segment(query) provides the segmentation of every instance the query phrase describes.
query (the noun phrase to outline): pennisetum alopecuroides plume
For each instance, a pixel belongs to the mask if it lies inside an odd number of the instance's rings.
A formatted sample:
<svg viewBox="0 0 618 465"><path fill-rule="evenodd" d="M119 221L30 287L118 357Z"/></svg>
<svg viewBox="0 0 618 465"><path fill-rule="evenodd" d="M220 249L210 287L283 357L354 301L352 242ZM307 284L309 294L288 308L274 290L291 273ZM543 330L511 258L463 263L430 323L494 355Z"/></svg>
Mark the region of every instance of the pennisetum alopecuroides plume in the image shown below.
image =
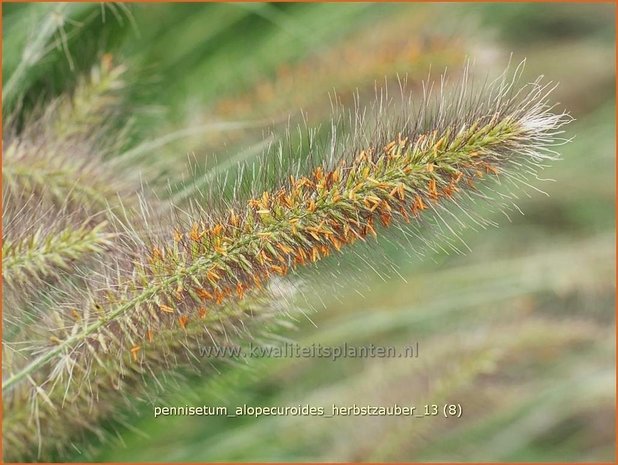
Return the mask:
<svg viewBox="0 0 618 465"><path fill-rule="evenodd" d="M201 345L222 343L233 334L246 334L246 327L259 329L271 316L285 310L285 281L289 275L332 254L345 253L354 243L368 241L395 225L429 235L423 225L434 222L456 235L456 227L483 221L467 210L466 203L480 201L501 205L548 162L556 157L553 147L563 142L561 127L570 119L565 113L554 113L547 100L552 87L537 81L518 88L515 79L505 77L486 87L473 91L466 74L455 90L432 97L428 93L415 111L411 100L379 98L374 106L349 113L350 136L342 137L333 129L328 147L312 147L312 160L278 166L275 189L254 182L245 196L238 187L230 200L200 199L175 219L156 228L164 234L135 233L124 229L114 237L113 247L120 250L86 279L87 285L61 302L52 316L43 316L47 336L21 348L11 361L3 383L5 460L52 459L89 433L103 435L98 425L116 412L126 399L141 396L168 375L200 362L194 354Z"/></svg>

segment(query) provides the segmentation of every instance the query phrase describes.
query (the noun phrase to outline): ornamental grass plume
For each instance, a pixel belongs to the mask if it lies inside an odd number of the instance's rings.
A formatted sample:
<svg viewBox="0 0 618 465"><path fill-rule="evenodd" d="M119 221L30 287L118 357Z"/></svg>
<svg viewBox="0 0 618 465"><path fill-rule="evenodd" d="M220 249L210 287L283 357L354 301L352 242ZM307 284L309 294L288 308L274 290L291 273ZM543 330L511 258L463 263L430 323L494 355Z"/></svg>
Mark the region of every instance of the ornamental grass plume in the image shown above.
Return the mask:
<svg viewBox="0 0 618 465"><path fill-rule="evenodd" d="M71 97L60 97L51 102L45 109L37 109L22 122L9 120L4 126L3 181L3 194L12 196L12 208L16 204L22 204L31 196L46 204L59 209L70 203L74 204L73 210L81 209L86 216L102 211L108 206L116 204L118 195L126 199L135 186L120 182L118 176L106 167L104 161L109 154L118 150L124 141L122 134L114 134L114 140L110 136L112 130L111 123L122 108L121 92L124 86L123 76L126 70L124 66L115 66L110 55L104 55L100 63L92 68L90 76L79 81Z"/></svg>
<svg viewBox="0 0 618 465"><path fill-rule="evenodd" d="M89 76L80 79L70 97L62 96L53 100L44 107L40 105L27 116L12 115L4 125L3 170L3 279L5 294L18 294L8 299L27 297L40 292L44 284L55 283L71 274L74 267L88 260L100 260L100 254L109 249L119 222L117 217L138 204L136 193L141 189L128 175L117 176L106 164L105 158L124 143L123 134L112 128L112 123L121 111L125 66L114 65L111 55L103 55L99 63L92 67ZM20 312L12 306L4 311L12 317Z"/></svg>
<svg viewBox="0 0 618 465"><path fill-rule="evenodd" d="M10 286L48 276L53 273L53 268L57 267L65 269L69 268L69 261L75 261L85 254L102 252L104 248L110 245L111 234L102 232L107 224L103 222L91 228L84 225L76 228L70 226L46 235L41 227L31 236L18 240L7 239L2 244L2 266L4 283Z"/></svg>
<svg viewBox="0 0 618 465"><path fill-rule="evenodd" d="M335 44L328 50L322 50L291 65L285 63L278 67L274 75L259 81L244 93L219 100L215 106L216 113L237 118L245 114L285 114L288 107L302 108L314 118L318 115L328 117L328 101L324 98L326 90L335 88L342 98L351 97L354 91L372 91L376 79L394 79L399 72L406 74L410 80L420 83L430 67L440 69L456 65L464 59L467 47L461 37L453 38L449 28L438 28L429 18L426 10L415 9L413 14L396 13L388 15L388 21L378 22L369 29L363 28ZM415 29L415 35L409 34L411 29ZM303 86L298 86L297 82L303 82Z"/></svg>
<svg viewBox="0 0 618 465"><path fill-rule="evenodd" d="M454 93L432 94L429 90L415 112L407 98L390 100L383 94L374 107L353 110L347 119L352 134L344 137L335 123L328 145L311 144L296 164L281 159L272 170L259 164L242 168L236 182L213 186L213 196L195 200L196 206L177 215L174 224L164 224L150 235L128 234L116 242L121 251L90 275L88 288L63 301L46 321L47 337L15 349L3 382L5 460L61 458L70 445L83 444L89 433L103 437L101 425L131 399L148 397L188 367L205 368L196 355L200 346L225 344L234 335L247 339L249 328L261 329L261 322L287 309L291 274L332 254L345 253L355 244L386 233L391 224L412 231L424 241L437 232L424 227L432 224L454 236L465 223L485 225L466 208L468 202L484 201L499 206L512 201L515 186L529 186L526 181L557 155L552 148L560 142L561 127L570 119L565 113L554 113L547 100L551 87L536 81L520 88L506 76L486 88L473 91L465 76ZM231 185L232 198L225 197Z"/></svg>

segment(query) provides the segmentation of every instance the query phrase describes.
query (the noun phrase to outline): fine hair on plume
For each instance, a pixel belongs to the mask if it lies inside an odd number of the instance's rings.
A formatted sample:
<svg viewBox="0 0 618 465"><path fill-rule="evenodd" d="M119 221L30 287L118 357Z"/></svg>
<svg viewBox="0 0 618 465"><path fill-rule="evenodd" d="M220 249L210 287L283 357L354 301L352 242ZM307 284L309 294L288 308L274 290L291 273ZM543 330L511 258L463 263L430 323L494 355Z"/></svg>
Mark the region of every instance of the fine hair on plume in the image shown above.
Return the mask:
<svg viewBox="0 0 618 465"><path fill-rule="evenodd" d="M523 64L490 83L477 87L467 68L453 85L443 77L438 88L424 83L421 95L402 84L395 96L378 87L375 101L364 107L358 99L350 112L336 106L331 126L323 130L291 132L282 142L271 144L256 161L242 163L211 181L204 190L195 190L188 201L170 205L145 194L109 205L99 213L107 233L95 251L82 245L83 253L99 252L97 263L85 262L75 266L70 283L50 284L63 292L46 292L54 311L37 317L31 339L7 343L3 385L5 461L60 458L72 444L81 444L87 435L106 436L101 424L113 418L122 423L118 412L133 399L145 399L162 391L171 378L181 383L182 373L208 369L198 355L200 347L259 337L293 310L297 281L304 269L338 254L363 253L357 244L370 244L374 237L393 237L392 229L404 239L401 244L408 252L437 247L460 252L467 247L459 235L463 229L492 226L496 223L470 207L479 202L504 212L514 208L518 193L533 188L539 171L558 157L555 148L564 143L562 126L571 120L567 113L555 112L548 99L554 85L537 80L521 85ZM39 276L48 276L49 270L40 264Z"/></svg>

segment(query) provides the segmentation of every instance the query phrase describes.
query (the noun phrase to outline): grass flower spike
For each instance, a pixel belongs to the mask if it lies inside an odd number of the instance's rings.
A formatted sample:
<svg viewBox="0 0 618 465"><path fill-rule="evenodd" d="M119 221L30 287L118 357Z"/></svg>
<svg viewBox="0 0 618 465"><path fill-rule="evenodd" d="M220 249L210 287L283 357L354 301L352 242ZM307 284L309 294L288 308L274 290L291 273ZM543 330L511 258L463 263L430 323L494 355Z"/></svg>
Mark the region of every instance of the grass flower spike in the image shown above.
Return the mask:
<svg viewBox="0 0 618 465"><path fill-rule="evenodd" d="M111 234L102 232L106 223L101 223L93 228L88 228L84 226L77 228L68 227L60 231L56 231L46 236L40 228L33 236L16 242L9 240L3 241L2 260L3 276L5 284L12 285L16 282L24 281L49 275L52 267L67 268L69 261L76 260L87 254L102 252L106 246L110 245Z"/></svg>
<svg viewBox="0 0 618 465"><path fill-rule="evenodd" d="M536 81L520 89L506 78L472 96L465 77L456 94L427 97L412 119L409 102L402 100L401 105L379 99L375 108L351 113L352 136L340 139L334 130L331 144L310 160L291 167L279 167L279 187L257 191L259 183L252 183L252 195L225 200L209 199L162 233L132 244L126 259L107 265L92 286L70 304L74 311L58 312L46 343L23 350L2 384L5 403L5 444L9 460L24 459L32 449L31 441L40 441L41 457L53 457L58 445L78 440L86 427L99 434L78 412L86 409L90 420L107 418L122 401L118 397L140 395L145 379L156 379L192 362L192 351L202 344L223 344L231 331L244 331L244 325L273 312L273 302L286 303L272 294L289 273L383 233L392 225L414 228L422 235L426 224L434 224L452 233L465 222L454 213L460 208L469 222L484 224L465 210L464 202L482 200L500 205L513 197L512 186L524 186L555 154L553 147L560 143L561 126L570 119L566 114L554 114L546 99L551 88ZM239 178L234 190L240 193L243 180Z"/></svg>

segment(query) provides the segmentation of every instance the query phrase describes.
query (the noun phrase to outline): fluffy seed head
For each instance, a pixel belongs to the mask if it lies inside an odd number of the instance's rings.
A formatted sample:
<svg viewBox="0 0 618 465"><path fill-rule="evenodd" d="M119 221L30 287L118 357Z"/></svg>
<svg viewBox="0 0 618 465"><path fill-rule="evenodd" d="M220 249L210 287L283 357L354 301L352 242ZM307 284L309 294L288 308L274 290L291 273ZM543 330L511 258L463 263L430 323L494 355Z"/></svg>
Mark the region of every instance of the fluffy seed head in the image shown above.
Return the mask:
<svg viewBox="0 0 618 465"><path fill-rule="evenodd" d="M73 300L70 307L56 313L56 320L45 343L21 352L22 360L14 364L3 385L6 403L5 424L16 425L4 441L16 458L28 455L28 438L40 436L45 453L53 452L58 422L64 424L63 436L74 438L82 426L69 409L57 407L83 401L91 406L91 414L103 418L115 409L118 391L130 396L140 391L139 378L160 376L192 361L191 351L205 342L220 344L233 329L240 332L246 322L272 313L273 293L284 277L332 254L343 253L355 243L368 241L393 226L411 228L423 235L425 223L435 222L453 233L460 220L452 213L467 201L499 202L489 197L487 188L508 199L514 186L527 186L527 179L555 157L553 146L560 143L561 126L570 119L565 114L554 114L546 99L550 87L535 82L516 90L513 80L503 78L478 94L471 95L465 78L455 94L431 97L429 90L413 118L409 100L388 101L384 96L365 112L356 109L348 120L349 137L341 137L340 127L334 124L329 145L319 153L315 144L296 165L279 164L274 173L264 168L263 184L251 177L250 195L242 194L243 176L233 186L234 197L227 200L225 184L198 208L186 210L175 225L160 233L134 241L126 257L100 271L96 284ZM39 424L26 421L33 397ZM482 220L463 210L469 221L478 223ZM276 180L277 188L263 188ZM241 167L238 172L256 171Z"/></svg>

